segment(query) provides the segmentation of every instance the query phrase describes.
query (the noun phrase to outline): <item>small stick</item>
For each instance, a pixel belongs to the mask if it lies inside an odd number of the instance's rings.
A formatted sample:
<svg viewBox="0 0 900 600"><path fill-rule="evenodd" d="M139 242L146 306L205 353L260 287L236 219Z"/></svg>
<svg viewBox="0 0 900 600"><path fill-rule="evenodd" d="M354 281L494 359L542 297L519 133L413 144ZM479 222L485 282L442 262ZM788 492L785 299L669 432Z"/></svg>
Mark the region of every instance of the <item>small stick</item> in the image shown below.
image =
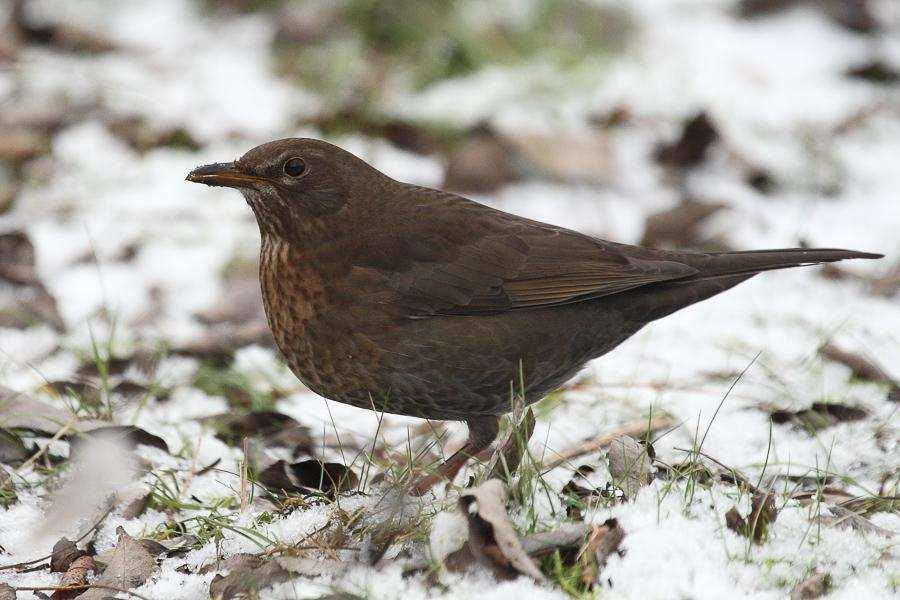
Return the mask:
<svg viewBox="0 0 900 600"><path fill-rule="evenodd" d="M629 423L610 433L587 441L576 447L560 452L556 458L541 466L545 473L573 459L599 450L607 446L616 438L622 435L627 435L633 437L640 436L650 431L656 431L670 427L677 423L673 418L666 416L652 418L649 422L645 420L640 420Z"/></svg>
<svg viewBox="0 0 900 600"><path fill-rule="evenodd" d="M244 458L242 463L240 477L240 513L246 513L249 507L249 490L248 479L249 445L248 438L245 437L242 442Z"/></svg>
<svg viewBox="0 0 900 600"><path fill-rule="evenodd" d="M21 591L82 591L93 588L107 590L119 593L124 593L140 600L152 600L149 598L129 590L108 585L102 584L84 584L86 585L64 586L26 586L14 588L16 592Z"/></svg>
<svg viewBox="0 0 900 600"><path fill-rule="evenodd" d="M16 470L16 472L22 472L32 465L48 451L49 447L53 442L57 441L67 433L78 420L78 417L74 417L58 430L50 440L33 455L20 465Z"/></svg>

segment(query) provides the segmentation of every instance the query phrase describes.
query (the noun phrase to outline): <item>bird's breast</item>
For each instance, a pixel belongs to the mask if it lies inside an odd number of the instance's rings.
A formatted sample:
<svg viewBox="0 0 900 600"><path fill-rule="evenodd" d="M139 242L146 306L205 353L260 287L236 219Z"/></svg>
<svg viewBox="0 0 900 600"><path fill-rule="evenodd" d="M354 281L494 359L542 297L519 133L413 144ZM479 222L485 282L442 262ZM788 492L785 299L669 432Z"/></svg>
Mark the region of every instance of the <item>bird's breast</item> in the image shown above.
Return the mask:
<svg viewBox="0 0 900 600"><path fill-rule="evenodd" d="M366 339L351 326L346 311L341 310L341 303L327 277L310 254L277 240L263 240L260 264L260 280L263 302L269 326L276 343L289 367L299 379L314 391L326 397L344 401L347 396L363 387L374 385L372 381L366 381L369 370L361 371L361 365L372 363L360 360L362 352L369 352Z"/></svg>

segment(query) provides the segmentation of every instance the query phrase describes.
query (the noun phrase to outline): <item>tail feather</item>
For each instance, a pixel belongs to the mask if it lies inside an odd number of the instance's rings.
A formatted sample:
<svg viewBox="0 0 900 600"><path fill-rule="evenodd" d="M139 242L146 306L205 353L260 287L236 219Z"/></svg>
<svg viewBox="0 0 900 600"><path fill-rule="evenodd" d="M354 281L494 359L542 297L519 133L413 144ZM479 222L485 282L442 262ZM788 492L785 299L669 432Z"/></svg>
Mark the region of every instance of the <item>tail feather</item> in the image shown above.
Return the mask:
<svg viewBox="0 0 900 600"><path fill-rule="evenodd" d="M875 259L884 256L879 254L837 249L797 249L786 249L713 253L709 254L689 253L666 253L666 259L681 262L697 269L697 273L682 279L637 288L620 296L625 314L632 319L648 322L664 317L690 305L709 298L735 286L761 272L772 270L818 264L856 258Z"/></svg>
<svg viewBox="0 0 900 600"><path fill-rule="evenodd" d="M688 279L704 279L728 275L753 274L765 271L834 262L847 259L876 259L884 256L880 254L838 249L818 249L792 248L791 249L761 250L704 254L681 253L676 260L680 260L697 269L698 273Z"/></svg>

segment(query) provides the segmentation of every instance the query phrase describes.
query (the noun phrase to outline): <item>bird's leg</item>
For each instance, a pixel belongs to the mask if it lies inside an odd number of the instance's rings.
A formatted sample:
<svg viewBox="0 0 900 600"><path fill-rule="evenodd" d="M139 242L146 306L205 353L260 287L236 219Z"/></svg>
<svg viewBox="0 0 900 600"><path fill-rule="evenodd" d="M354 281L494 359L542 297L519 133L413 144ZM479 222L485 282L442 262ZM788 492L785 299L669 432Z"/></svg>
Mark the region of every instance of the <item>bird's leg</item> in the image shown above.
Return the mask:
<svg viewBox="0 0 900 600"><path fill-rule="evenodd" d="M487 458L490 445L497 437L499 430L499 416L480 416L467 419L468 437L466 444L445 461L432 473L420 477L412 484L411 495L420 496L441 480L452 480L470 458L483 459Z"/></svg>

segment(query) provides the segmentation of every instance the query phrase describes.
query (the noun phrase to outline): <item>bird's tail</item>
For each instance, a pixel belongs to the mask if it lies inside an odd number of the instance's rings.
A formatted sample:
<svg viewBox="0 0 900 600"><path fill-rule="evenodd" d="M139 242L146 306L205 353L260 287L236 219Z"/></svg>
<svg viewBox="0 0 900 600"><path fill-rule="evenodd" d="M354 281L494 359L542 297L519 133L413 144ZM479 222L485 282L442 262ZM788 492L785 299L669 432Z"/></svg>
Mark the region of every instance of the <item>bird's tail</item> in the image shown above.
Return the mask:
<svg viewBox="0 0 900 600"><path fill-rule="evenodd" d="M647 321L656 320L697 302L704 300L731 288L761 272L772 270L834 262L847 259L876 259L884 256L880 254L838 249L814 249L792 248L785 249L711 253L666 253L666 259L681 262L697 269L697 273L678 280L642 287L623 294L627 307L626 311L635 317Z"/></svg>

